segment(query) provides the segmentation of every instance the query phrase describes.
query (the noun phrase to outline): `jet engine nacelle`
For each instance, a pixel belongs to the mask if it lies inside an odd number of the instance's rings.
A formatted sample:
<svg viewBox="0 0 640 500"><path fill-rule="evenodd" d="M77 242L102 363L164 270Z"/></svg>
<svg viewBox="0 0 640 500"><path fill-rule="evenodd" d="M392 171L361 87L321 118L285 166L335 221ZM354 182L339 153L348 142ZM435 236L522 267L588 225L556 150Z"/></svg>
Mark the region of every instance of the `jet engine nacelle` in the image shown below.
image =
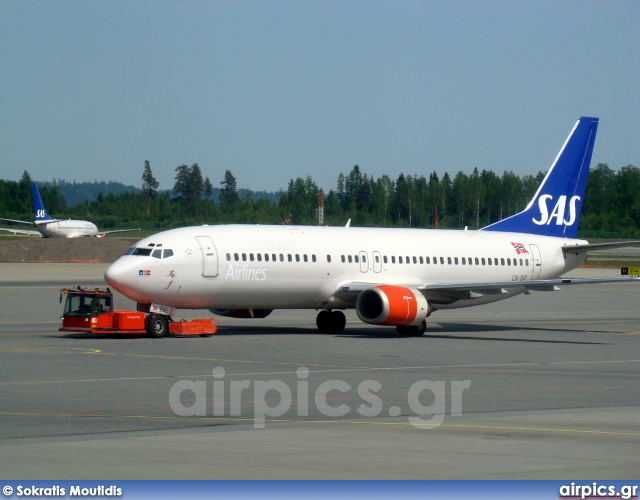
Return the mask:
<svg viewBox="0 0 640 500"><path fill-rule="evenodd" d="M379 325L398 326L412 326L419 325L432 311L431 306L419 290L389 285L378 285L362 291L356 301L356 311L359 318L366 323Z"/></svg>
<svg viewBox="0 0 640 500"><path fill-rule="evenodd" d="M274 310L268 309L208 309L214 314L220 316L236 318L257 318L259 319L267 317Z"/></svg>

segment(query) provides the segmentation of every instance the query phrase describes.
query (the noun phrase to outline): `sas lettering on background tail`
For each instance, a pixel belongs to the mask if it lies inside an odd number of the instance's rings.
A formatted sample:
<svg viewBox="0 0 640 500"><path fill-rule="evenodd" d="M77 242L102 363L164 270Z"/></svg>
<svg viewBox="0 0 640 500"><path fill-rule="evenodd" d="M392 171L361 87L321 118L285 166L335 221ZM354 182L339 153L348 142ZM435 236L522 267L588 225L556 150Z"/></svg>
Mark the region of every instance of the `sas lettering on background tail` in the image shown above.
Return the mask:
<svg viewBox="0 0 640 500"><path fill-rule="evenodd" d="M539 235L572 238L576 238L578 226L594 144L599 118L587 117L580 117L530 203L522 212L483 228L485 231L520 232Z"/></svg>
<svg viewBox="0 0 640 500"><path fill-rule="evenodd" d="M37 186L36 182L32 182L32 187L34 204L35 220L36 223L41 222L53 221L52 217L47 214L40 194Z"/></svg>

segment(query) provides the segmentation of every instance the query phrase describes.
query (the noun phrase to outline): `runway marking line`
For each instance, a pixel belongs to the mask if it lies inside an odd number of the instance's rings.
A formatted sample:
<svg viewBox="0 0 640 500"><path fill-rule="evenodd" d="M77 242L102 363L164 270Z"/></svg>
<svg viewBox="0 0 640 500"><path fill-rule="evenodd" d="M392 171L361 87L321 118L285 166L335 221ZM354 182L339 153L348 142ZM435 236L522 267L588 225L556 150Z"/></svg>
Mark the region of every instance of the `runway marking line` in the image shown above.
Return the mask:
<svg viewBox="0 0 640 500"><path fill-rule="evenodd" d="M408 367L342 367L330 365L322 365L288 362L279 362L274 364L290 365L302 367L311 366L320 367L325 366L333 369L321 370L310 370L309 373L317 373L371 371L399 371L430 370L453 371L463 373L506 373L530 375L561 375L580 376L591 375L591 372L574 372L570 373L550 370L537 371L522 369L487 369L490 368L524 366L531 366L531 364L517 363L477 365L443 365ZM81 383L90 382L146 380L163 379L187 379L212 377L212 374L192 374L190 375L166 375L135 377L60 380L22 381L0 382L0 386L9 385L50 384L65 383ZM260 372L226 373L225 377L292 375L298 373L293 371L273 371L271 372ZM546 365L579 364L638 363L640 360L605 360L603 361L578 361L554 362ZM640 377L638 373L602 373L601 376L624 377ZM116 355L95 350L86 354L95 354ZM266 364L268 362L248 361L238 361L238 362ZM235 360L228 360L210 359L204 358L208 361L224 361L235 362ZM170 358L172 357L160 356L160 358ZM63 353L67 354L79 354L77 353ZM185 358L189 359L201 359L199 358ZM545 366L544 363L537 366Z"/></svg>
<svg viewBox="0 0 640 500"><path fill-rule="evenodd" d="M640 436L639 432L604 431L592 429L573 429L542 427L531 427L453 424L441 424L437 427L467 429L504 430L530 432L575 433L607 435L634 436ZM0 412L0 416L31 416L93 418L136 419L163 420L183 420L189 417L169 416L135 415L101 414L54 413L38 412ZM421 427L434 428L428 424L419 424L415 425L410 422L391 422L344 420L313 420L291 419L268 419L265 423L298 423L360 425L381 425ZM229 417L197 417L198 421L206 420L211 421L254 422L255 418Z"/></svg>

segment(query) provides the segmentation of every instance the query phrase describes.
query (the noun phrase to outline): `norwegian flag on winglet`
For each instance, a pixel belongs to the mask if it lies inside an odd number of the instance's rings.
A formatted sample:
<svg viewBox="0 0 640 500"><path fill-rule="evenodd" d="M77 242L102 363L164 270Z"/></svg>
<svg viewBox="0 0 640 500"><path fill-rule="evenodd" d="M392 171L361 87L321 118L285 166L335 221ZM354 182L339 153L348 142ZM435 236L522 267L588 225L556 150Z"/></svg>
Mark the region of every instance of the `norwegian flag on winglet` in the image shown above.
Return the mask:
<svg viewBox="0 0 640 500"><path fill-rule="evenodd" d="M523 254L527 254L529 253L526 249L524 245L521 243L519 243L511 242L512 245L516 251L516 252L518 255Z"/></svg>

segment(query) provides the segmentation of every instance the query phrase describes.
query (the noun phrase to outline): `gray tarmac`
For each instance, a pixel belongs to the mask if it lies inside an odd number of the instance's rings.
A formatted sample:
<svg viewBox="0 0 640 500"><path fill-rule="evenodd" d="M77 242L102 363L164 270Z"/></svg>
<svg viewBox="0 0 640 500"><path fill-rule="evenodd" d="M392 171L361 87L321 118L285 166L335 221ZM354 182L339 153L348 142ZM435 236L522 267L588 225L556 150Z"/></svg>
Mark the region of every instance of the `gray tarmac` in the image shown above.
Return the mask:
<svg viewBox="0 0 640 500"><path fill-rule="evenodd" d="M263 320L219 319L219 332L211 338L150 338L142 336L100 336L57 332L62 307L58 300L61 286L104 286L102 275L107 264L0 264L0 477L6 479L262 479L633 479L640 468L640 407L637 402L640 386L639 313L640 284L611 284L567 287L559 292L537 292L498 303L464 310L435 312L429 319L428 334L420 338L398 338L394 329L364 325L349 311L346 331L339 334L318 334L313 311L277 311ZM572 276L619 276L620 270L579 269ZM134 303L116 294L118 308L132 308ZM178 317L200 317L203 311L179 311Z"/></svg>

